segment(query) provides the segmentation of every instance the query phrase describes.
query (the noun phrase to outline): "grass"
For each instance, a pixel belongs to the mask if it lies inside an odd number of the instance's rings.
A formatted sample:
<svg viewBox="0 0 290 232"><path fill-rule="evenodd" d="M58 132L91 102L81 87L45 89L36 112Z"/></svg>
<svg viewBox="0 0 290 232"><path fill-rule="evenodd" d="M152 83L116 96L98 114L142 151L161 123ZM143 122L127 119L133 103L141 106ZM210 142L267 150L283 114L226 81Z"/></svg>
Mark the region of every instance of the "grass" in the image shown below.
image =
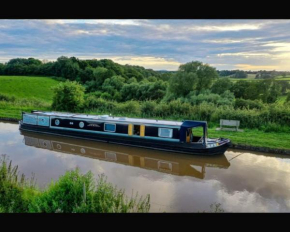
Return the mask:
<svg viewBox="0 0 290 232"><path fill-rule="evenodd" d="M229 138L234 144L247 145L259 147L262 147L278 149L285 149L290 150L290 144L289 133L275 132L265 132L257 130L251 129L245 129L244 132L226 131L216 131L215 128L209 128L208 132L208 136L213 138L218 137Z"/></svg>
<svg viewBox="0 0 290 232"><path fill-rule="evenodd" d="M31 99L39 99L46 102L50 103L52 102L53 92L51 89L51 87L56 85L60 82L52 78L46 77L19 76L0 76L0 93L5 94L11 96L15 96L17 100L22 98Z"/></svg>
<svg viewBox="0 0 290 232"><path fill-rule="evenodd" d="M52 98L53 94L51 87L56 85L60 82L52 78L47 77L17 76L0 76L0 94L4 94L8 96L15 96L15 102L0 102L0 117L7 117L11 118L20 119L22 111L30 111L35 109L44 110L49 110L52 102Z"/></svg>

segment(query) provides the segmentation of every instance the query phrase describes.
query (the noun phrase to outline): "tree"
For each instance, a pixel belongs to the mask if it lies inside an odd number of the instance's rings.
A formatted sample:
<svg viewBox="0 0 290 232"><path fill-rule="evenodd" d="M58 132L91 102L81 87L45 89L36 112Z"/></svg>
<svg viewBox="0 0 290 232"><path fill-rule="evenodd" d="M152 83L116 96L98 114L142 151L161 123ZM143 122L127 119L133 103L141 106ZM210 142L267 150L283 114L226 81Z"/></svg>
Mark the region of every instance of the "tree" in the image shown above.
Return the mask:
<svg viewBox="0 0 290 232"><path fill-rule="evenodd" d="M281 80L283 81L277 81L277 85L278 83L281 87L281 91L282 95L285 95L290 88L290 83L287 81Z"/></svg>
<svg viewBox="0 0 290 232"><path fill-rule="evenodd" d="M247 73L241 70L239 70L235 73L234 77L237 78L247 78Z"/></svg>
<svg viewBox="0 0 290 232"><path fill-rule="evenodd" d="M52 107L55 110L66 111L71 112L75 112L80 111L84 103L84 92L85 88L83 86L76 82L72 82L67 80L66 82L62 82L53 88L54 93Z"/></svg>
<svg viewBox="0 0 290 232"><path fill-rule="evenodd" d="M123 101L133 100L137 100L138 98L137 94L139 89L139 84L136 82L132 82L134 83L126 84L122 87L122 88L120 92Z"/></svg>
<svg viewBox="0 0 290 232"><path fill-rule="evenodd" d="M238 81L232 86L231 90L234 94L236 98L242 98L246 99L247 93L247 89L251 84L251 82L247 81L240 80Z"/></svg>
<svg viewBox="0 0 290 232"><path fill-rule="evenodd" d="M120 76L114 76L110 78L107 78L104 82L102 86L102 89L107 92L113 96L115 93L120 91L124 84L125 80L126 79Z"/></svg>
<svg viewBox="0 0 290 232"><path fill-rule="evenodd" d="M0 64L0 75L4 75L5 73L5 65L1 63Z"/></svg>
<svg viewBox="0 0 290 232"><path fill-rule="evenodd" d="M226 90L230 90L232 88L233 84L230 80L229 78L219 78L213 85L211 88L213 94L214 93L219 94L223 94Z"/></svg>
<svg viewBox="0 0 290 232"><path fill-rule="evenodd" d="M195 62L190 62L180 66L178 70L175 75L172 76L169 81L169 91L175 94L176 97L185 96L191 91L194 90L200 91L204 89L208 89L211 85L214 79L218 78L218 75L215 69L216 68L211 67L208 65L198 61L193 61Z"/></svg>

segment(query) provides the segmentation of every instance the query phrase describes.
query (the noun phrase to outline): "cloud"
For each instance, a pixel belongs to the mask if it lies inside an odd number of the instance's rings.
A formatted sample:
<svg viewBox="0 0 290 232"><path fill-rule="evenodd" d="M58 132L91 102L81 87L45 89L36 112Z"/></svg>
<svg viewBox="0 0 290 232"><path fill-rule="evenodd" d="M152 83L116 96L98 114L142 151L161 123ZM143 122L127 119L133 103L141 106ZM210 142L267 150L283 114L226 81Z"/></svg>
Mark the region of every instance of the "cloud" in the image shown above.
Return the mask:
<svg viewBox="0 0 290 232"><path fill-rule="evenodd" d="M177 69L179 64L197 60L213 65L220 64L216 67L227 69L235 69L242 64L244 68L254 66L274 66L278 69L289 70L290 40L290 20L138 20L134 19L122 20L101 20L2 20L0 27L0 62L10 58L21 57L35 57L41 59L55 59L62 55L81 57L104 58L114 59L118 62L133 64L155 69Z"/></svg>

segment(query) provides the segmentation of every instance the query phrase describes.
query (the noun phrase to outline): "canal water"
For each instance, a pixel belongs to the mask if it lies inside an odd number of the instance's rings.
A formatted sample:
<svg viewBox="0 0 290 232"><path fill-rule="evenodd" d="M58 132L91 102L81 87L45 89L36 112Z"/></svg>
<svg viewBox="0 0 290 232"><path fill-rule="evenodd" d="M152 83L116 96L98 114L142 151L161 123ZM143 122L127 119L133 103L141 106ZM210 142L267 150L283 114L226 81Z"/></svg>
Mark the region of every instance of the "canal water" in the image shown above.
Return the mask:
<svg viewBox="0 0 290 232"><path fill-rule="evenodd" d="M290 212L290 156L261 153L238 150L229 150L223 155L211 157L194 156L176 153L165 152L97 142L53 136L44 135L28 132L20 132L18 124L12 123L0 122L0 154L6 154L12 161L14 165L18 165L20 173L24 173L28 178L35 174L38 185L43 188L52 180L55 180L67 170L71 170L79 167L83 174L91 170L96 177L100 174L107 175L107 180L126 192L128 196L136 192L140 195L150 194L151 212L211 212L211 204L221 204L221 208L227 212Z"/></svg>

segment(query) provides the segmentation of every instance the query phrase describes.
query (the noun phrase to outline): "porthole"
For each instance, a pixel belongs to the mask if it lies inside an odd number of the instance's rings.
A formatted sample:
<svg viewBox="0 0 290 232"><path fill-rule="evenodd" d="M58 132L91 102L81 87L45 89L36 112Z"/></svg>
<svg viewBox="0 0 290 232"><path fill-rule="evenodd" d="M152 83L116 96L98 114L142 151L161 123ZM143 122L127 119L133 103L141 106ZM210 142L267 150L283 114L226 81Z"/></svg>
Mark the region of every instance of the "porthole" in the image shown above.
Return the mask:
<svg viewBox="0 0 290 232"><path fill-rule="evenodd" d="M57 127L60 123L60 122L57 118L55 121L55 125L57 125Z"/></svg>
<svg viewBox="0 0 290 232"><path fill-rule="evenodd" d="M84 126L84 122L80 122L79 125L80 128L83 128Z"/></svg>
<svg viewBox="0 0 290 232"><path fill-rule="evenodd" d="M61 145L59 144L57 144L57 149L61 149Z"/></svg>
<svg viewBox="0 0 290 232"><path fill-rule="evenodd" d="M82 154L85 154L86 152L87 151L83 148L80 149L82 150L80 150Z"/></svg>

